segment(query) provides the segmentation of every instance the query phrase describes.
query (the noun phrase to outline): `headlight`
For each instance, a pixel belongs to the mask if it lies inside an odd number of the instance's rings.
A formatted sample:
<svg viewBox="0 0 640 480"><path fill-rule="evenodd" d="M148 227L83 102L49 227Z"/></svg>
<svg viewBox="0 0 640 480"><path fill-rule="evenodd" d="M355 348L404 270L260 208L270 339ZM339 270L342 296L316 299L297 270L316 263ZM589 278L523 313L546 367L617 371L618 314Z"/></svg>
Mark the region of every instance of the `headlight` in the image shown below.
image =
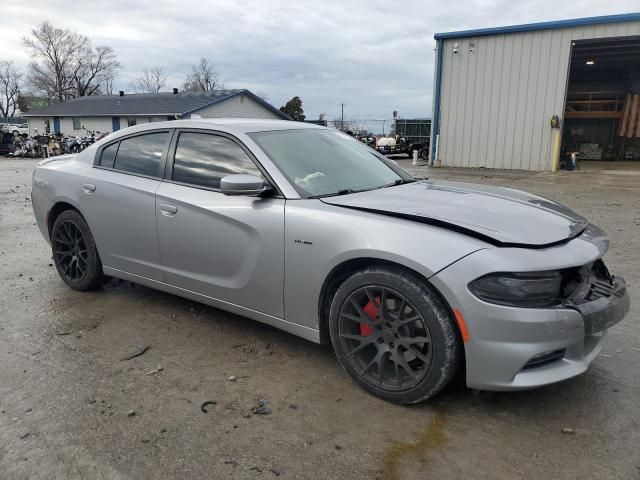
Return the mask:
<svg viewBox="0 0 640 480"><path fill-rule="evenodd" d="M470 291L476 296L481 299L495 304L524 307L544 307L557 304L562 291L562 273L555 271L547 271L545 272L519 273L492 273L476 279L469 284Z"/></svg>

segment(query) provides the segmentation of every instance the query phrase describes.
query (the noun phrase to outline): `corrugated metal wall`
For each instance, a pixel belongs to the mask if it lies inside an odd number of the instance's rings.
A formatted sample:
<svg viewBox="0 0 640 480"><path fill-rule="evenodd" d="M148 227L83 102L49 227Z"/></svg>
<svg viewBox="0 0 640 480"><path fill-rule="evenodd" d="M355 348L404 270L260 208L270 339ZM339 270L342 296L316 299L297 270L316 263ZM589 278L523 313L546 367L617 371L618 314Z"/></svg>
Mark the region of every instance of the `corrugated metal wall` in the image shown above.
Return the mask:
<svg viewBox="0 0 640 480"><path fill-rule="evenodd" d="M544 171L551 170L553 139L549 122L553 115L563 116L565 94L572 41L576 40L640 35L640 21L616 23L444 40L440 105L440 138L438 148L438 159L442 166L499 168ZM452 53L457 42L459 53Z"/></svg>

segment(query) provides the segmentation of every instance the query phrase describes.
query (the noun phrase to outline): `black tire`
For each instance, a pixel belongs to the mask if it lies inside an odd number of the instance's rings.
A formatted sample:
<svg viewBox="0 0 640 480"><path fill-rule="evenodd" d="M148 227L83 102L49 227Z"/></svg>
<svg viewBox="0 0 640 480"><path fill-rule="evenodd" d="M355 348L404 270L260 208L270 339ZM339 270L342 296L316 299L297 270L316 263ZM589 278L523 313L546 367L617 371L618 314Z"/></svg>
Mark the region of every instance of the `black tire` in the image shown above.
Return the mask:
<svg viewBox="0 0 640 480"><path fill-rule="evenodd" d="M333 347L339 362L356 383L369 392L388 401L400 404L412 404L427 400L435 395L452 381L463 356L461 342L450 311L435 290L419 277L402 269L385 266L372 266L349 276L337 290L332 300L330 311L330 334ZM373 317L370 309L364 322L359 323L372 301L376 302ZM361 302L367 302L365 306L356 307Z"/></svg>
<svg viewBox="0 0 640 480"><path fill-rule="evenodd" d="M103 274L102 264L90 228L80 213L75 210L65 210L57 217L51 231L52 254L56 268L62 280L74 290L85 291L100 287L110 279Z"/></svg>
<svg viewBox="0 0 640 480"><path fill-rule="evenodd" d="M421 158L426 161L427 160L429 159L429 152L428 148L423 148L419 153L420 158Z"/></svg>

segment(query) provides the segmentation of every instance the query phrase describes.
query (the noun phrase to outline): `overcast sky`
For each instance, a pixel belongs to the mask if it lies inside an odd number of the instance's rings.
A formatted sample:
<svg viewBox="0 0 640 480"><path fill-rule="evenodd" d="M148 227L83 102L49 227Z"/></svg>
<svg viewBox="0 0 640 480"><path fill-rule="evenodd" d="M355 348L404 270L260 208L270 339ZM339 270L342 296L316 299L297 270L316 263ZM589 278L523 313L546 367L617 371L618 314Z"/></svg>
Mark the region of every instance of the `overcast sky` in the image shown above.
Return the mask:
<svg viewBox="0 0 640 480"><path fill-rule="evenodd" d="M181 86L186 72L202 56L212 58L227 88L244 88L267 94L271 103L278 107L295 94L301 96L306 116L313 118L323 111L329 120L340 115L340 103L344 102L346 119L389 119L395 109L404 117L429 117L431 110L435 42L432 34L438 32L590 16L632 12L638 9L638 0L576 0L572 1L506 0L463 2L442 1L270 0L237 2L216 0L103 0L99 1L41 0L16 1L7 0L2 7L2 23L0 27L0 58L13 60L24 69L30 60L20 40L36 24L47 19L56 26L75 30L91 38L95 45L112 45L124 67L117 86L125 90L144 67L163 66L169 75L166 90Z"/></svg>

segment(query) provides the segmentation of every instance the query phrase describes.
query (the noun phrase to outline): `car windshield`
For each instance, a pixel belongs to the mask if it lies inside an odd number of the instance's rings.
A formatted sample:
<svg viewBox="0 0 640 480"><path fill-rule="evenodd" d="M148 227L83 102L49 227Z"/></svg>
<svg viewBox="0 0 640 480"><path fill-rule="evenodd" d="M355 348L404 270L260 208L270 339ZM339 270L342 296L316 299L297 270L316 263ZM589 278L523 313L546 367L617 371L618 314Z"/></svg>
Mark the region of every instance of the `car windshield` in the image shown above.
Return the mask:
<svg viewBox="0 0 640 480"><path fill-rule="evenodd" d="M300 195L306 198L344 194L390 186L413 181L411 176L367 146L348 136L336 131L326 129L297 129L249 133L249 135L270 158L294 186Z"/></svg>

